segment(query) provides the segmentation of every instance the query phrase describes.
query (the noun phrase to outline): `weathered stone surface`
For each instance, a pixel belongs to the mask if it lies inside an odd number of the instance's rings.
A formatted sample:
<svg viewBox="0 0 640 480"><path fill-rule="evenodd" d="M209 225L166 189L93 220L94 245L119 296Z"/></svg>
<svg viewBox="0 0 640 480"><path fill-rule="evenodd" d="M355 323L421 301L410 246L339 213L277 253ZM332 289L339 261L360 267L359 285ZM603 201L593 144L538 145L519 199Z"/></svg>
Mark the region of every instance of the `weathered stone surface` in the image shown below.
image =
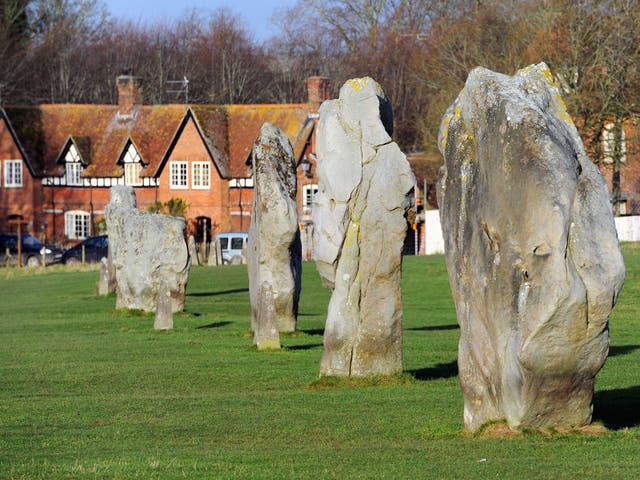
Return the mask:
<svg viewBox="0 0 640 480"><path fill-rule="evenodd" d="M191 234L188 238L188 243L187 241L189 255L193 264L196 265L200 265L197 246L196 244L195 237Z"/></svg>
<svg viewBox="0 0 640 480"><path fill-rule="evenodd" d="M261 349L280 348L279 332L291 332L296 330L298 305L301 283L301 248L297 217L296 196L297 187L296 168L293 150L286 136L274 125L265 122L254 146L252 156L254 184L254 197L247 249L250 293L252 312L252 327L254 331L254 343Z"/></svg>
<svg viewBox="0 0 640 480"><path fill-rule="evenodd" d="M101 296L105 296L111 293L115 293L116 286L115 277L115 272L112 265L107 258L101 258L100 273L99 279L97 285L97 294Z"/></svg>
<svg viewBox="0 0 640 480"><path fill-rule="evenodd" d="M161 282L157 294L157 302L154 325L154 329L159 330L168 330L173 329L173 316L171 295L171 291L166 282Z"/></svg>
<svg viewBox="0 0 640 480"><path fill-rule="evenodd" d="M333 289L325 329L323 354L320 371L322 376L362 376L394 374L402 371L402 309L400 283L402 246L407 230L406 216L413 204L414 177L404 155L392 140L392 115L390 105L381 87L369 77L347 81L341 89L339 99L323 103L321 108L317 139L319 190L313 208L315 258L317 267L325 285Z"/></svg>
<svg viewBox="0 0 640 480"><path fill-rule="evenodd" d="M439 198L448 272L461 330L458 361L460 382L463 390L465 426L473 431L490 420L506 419L510 426L580 426L591 421L594 380L608 353L608 317L624 281L624 268L605 183L587 155L547 67L541 64L531 66L510 77L479 68L472 71L462 92L444 115L438 140L445 159L439 186Z"/></svg>
<svg viewBox="0 0 640 480"><path fill-rule="evenodd" d="M105 209L110 252L115 270L117 299L115 307L156 311L158 290L160 283L165 282L171 293L172 310L175 312L184 309L185 291L190 269L190 260L185 236L186 224L184 219L141 211L136 208L135 194L132 187L116 186L111 189L111 200Z"/></svg>

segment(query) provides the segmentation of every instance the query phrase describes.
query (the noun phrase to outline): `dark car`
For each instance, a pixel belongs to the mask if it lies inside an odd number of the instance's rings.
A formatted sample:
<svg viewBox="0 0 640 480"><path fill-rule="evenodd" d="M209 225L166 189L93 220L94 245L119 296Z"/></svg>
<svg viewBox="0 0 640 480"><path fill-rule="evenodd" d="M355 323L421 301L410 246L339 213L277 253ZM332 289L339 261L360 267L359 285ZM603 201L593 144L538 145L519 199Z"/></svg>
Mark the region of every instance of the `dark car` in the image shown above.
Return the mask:
<svg viewBox="0 0 640 480"><path fill-rule="evenodd" d="M77 245L64 252L62 256L62 262L66 264L82 263L83 259L83 249L84 251L84 262L91 263L100 262L101 259L108 256L108 235L101 235L99 236L89 237Z"/></svg>
<svg viewBox="0 0 640 480"><path fill-rule="evenodd" d="M46 264L58 263L61 259L63 250L57 246L44 245L37 239L26 232L22 237L21 254L22 252L22 265L30 267L36 267L42 265L43 253L45 256ZM0 236L0 265L4 266L8 264L13 266L17 265L18 242L17 241L18 237L16 233L2 233ZM7 259L7 250L10 256Z"/></svg>

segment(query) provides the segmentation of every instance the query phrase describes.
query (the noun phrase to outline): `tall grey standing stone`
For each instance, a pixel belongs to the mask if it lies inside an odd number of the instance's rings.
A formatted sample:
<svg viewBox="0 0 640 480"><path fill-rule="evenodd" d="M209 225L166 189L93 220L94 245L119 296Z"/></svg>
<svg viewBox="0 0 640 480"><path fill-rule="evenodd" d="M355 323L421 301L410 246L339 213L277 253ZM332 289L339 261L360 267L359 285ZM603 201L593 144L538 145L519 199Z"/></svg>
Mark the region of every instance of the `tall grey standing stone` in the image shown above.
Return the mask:
<svg viewBox="0 0 640 480"><path fill-rule="evenodd" d="M320 369L321 376L363 376L396 374L402 371L402 345L401 252L407 229L406 217L413 205L414 176L404 155L391 138L393 120L391 107L381 87L369 77L347 81L342 87L338 100L326 101L321 107L317 138L317 172L320 186L313 208L315 260L324 284L334 290L329 304L324 337L324 349Z"/></svg>
<svg viewBox="0 0 640 480"><path fill-rule="evenodd" d="M190 267L190 258L185 237L186 225L185 219L141 211L136 208L135 194L132 187L114 185L111 189L111 199L105 210L110 253L115 271L116 281L116 308L140 309L151 312L156 310L159 287L161 283L165 282L170 292L172 312L183 310Z"/></svg>
<svg viewBox="0 0 640 480"><path fill-rule="evenodd" d="M447 111L440 126L439 141L445 162L438 187L447 266L461 332L458 361L460 381L464 399L464 421L467 428L475 430L488 421L506 419L510 427L581 426L590 423L595 376L604 364L609 344L608 317L623 284L625 272L605 183L597 168L590 161L546 64L527 66L511 78L479 67L471 72L462 92Z"/></svg>
<svg viewBox="0 0 640 480"><path fill-rule="evenodd" d="M286 136L274 125L266 123L262 126L260 135L254 144L252 157L254 184L252 215L247 248L249 281L254 342L259 349L280 349L279 332L293 332L296 328L301 281L301 250L296 201L297 184L296 167L293 150Z"/></svg>

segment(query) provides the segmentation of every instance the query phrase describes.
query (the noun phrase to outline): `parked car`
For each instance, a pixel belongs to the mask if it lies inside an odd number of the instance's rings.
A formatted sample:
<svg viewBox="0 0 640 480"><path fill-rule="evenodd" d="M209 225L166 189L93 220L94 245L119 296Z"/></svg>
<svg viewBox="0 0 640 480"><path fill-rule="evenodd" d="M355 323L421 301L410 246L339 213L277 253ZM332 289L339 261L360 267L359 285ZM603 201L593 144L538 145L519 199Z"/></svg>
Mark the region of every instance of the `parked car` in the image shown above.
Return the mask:
<svg viewBox="0 0 640 480"><path fill-rule="evenodd" d="M62 263L67 264L75 264L83 262L83 248L84 250L84 261L88 263L93 263L100 262L102 258L108 256L108 235L101 235L99 236L89 237L77 245L64 252L62 256Z"/></svg>
<svg viewBox="0 0 640 480"><path fill-rule="evenodd" d="M21 249L22 259L22 265L30 267L36 267L42 265L43 254L45 255L46 265L60 262L63 253L63 249L59 247L50 245L43 245L38 239L27 233L21 235L22 241ZM14 267L18 262L18 237L17 233L2 233L0 236L0 265L4 266L8 264ZM9 258L7 258L7 249L9 252Z"/></svg>
<svg viewBox="0 0 640 480"><path fill-rule="evenodd" d="M242 263L243 250L247 244L248 238L248 232L225 232L216 235L216 241L220 242L222 258L223 263L227 264L232 263Z"/></svg>

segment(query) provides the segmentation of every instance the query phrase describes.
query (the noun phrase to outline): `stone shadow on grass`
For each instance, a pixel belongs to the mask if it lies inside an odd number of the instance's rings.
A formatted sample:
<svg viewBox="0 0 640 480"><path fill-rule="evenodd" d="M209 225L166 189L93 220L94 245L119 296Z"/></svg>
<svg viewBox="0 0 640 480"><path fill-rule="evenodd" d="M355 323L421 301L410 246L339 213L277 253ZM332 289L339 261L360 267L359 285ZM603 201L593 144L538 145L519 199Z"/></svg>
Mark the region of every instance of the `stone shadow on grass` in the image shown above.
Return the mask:
<svg viewBox="0 0 640 480"><path fill-rule="evenodd" d="M608 429L616 430L635 427L640 425L640 386L635 386L624 389L620 389L601 391L596 392L594 396L594 410L593 421L602 421Z"/></svg>
<svg viewBox="0 0 640 480"><path fill-rule="evenodd" d="M222 327L230 324L233 322L227 321L219 321L221 322L216 322L196 327L198 329L209 329Z"/></svg>
<svg viewBox="0 0 640 480"><path fill-rule="evenodd" d="M416 380L423 381L456 377L458 374L458 369L457 360L447 363L441 363L431 367L407 371L407 373L411 374Z"/></svg>
<svg viewBox="0 0 640 480"><path fill-rule="evenodd" d="M609 352L609 356L613 357L614 356L623 355L631 353L636 350L640 349L640 345L624 345L622 346L610 346Z"/></svg>
<svg viewBox="0 0 640 480"><path fill-rule="evenodd" d="M438 331L451 330L455 330L459 329L459 325L455 324L451 324L447 325L430 326L418 327L408 328L404 330L411 331Z"/></svg>
<svg viewBox="0 0 640 480"><path fill-rule="evenodd" d="M185 295L188 297L208 297L239 293L249 292L249 288L240 288L238 289L233 289L215 292L203 292L189 293Z"/></svg>
<svg viewBox="0 0 640 480"><path fill-rule="evenodd" d="M323 347L323 343L318 343L314 344L299 345L289 346L285 346L285 350L300 351L309 350L317 348Z"/></svg>
<svg viewBox="0 0 640 480"><path fill-rule="evenodd" d="M303 329L299 330L299 331L308 335L310 335L315 336L315 335L319 336L323 336L324 334L324 329L320 328L322 329Z"/></svg>

